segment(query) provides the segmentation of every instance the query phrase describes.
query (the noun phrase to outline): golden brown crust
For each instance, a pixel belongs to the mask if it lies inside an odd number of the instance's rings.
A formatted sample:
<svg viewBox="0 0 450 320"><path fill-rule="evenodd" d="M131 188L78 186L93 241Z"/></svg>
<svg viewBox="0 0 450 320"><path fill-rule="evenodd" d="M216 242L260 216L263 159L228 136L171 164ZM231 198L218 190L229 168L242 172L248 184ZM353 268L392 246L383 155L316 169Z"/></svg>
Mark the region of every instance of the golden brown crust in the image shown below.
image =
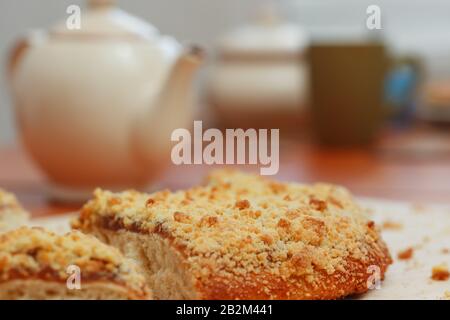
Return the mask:
<svg viewBox="0 0 450 320"><path fill-rule="evenodd" d="M310 186L276 182L256 176L227 171L212 173L205 186L174 193L164 191L148 195L131 191L118 194L97 190L94 199L86 205L74 226L86 231L97 228L112 230L123 229L144 234L153 233L169 239L174 247L182 253L192 274L196 280L199 297L207 299L320 299L337 298L356 293L367 291L368 267L374 265L379 268L381 278L391 261L390 255L373 222L368 220L363 209L356 204L346 190L339 187L321 184Z"/></svg>
<svg viewBox="0 0 450 320"><path fill-rule="evenodd" d="M388 265L390 262L387 260L383 261L375 257L369 264L363 264L359 261L349 260L345 271L338 271L330 275L320 270L316 270L315 276L317 281L312 283L302 276L295 276L288 280L276 277L270 274L262 274L250 276L244 280L236 278L231 281L217 277L213 277L207 282L199 283L199 290L202 299L221 300L233 299L246 300L267 300L272 299L281 300L317 300L336 299L351 295L363 293L368 290L368 282L369 278L373 273L367 268L371 265L381 266L380 280L384 280L384 275Z"/></svg>
<svg viewBox="0 0 450 320"><path fill-rule="evenodd" d="M52 233L40 228L29 228L24 227L0 235L0 283L16 280L41 280L56 283L65 284L69 276L68 267L73 265L80 269L82 282L87 284L94 283L109 282L126 288L131 299L147 299L151 297L151 292L146 286L144 277L139 274L136 266L128 260L116 249L108 246L91 236L74 231L62 236Z"/></svg>

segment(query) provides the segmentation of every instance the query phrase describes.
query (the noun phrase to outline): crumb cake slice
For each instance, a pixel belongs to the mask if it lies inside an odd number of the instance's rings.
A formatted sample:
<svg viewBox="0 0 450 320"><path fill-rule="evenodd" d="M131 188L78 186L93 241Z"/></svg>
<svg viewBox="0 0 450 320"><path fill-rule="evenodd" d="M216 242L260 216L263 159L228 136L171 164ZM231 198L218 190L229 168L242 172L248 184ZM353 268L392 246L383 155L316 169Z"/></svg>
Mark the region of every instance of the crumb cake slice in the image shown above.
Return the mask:
<svg viewBox="0 0 450 320"><path fill-rule="evenodd" d="M29 219L29 215L22 207L18 202L16 198L13 194L6 191L0 188L0 232L2 232L16 228L27 223Z"/></svg>
<svg viewBox="0 0 450 320"><path fill-rule="evenodd" d="M103 243L94 237L74 231L63 236L57 235L40 228L30 228L22 227L16 230L0 234L0 299L35 299L39 300L48 299L151 299L151 293L146 284L145 278L139 273L136 265L130 260L125 258L118 250ZM76 287L76 273L79 269L80 273L79 282L80 287ZM70 279L71 275L75 275L74 279Z"/></svg>
<svg viewBox="0 0 450 320"><path fill-rule="evenodd" d="M74 227L95 235L107 243L117 247L126 255L136 260L145 271L149 284L154 291L155 298L164 299L333 299L367 291L373 265L379 267L381 279L392 259L373 222L367 219L365 211L356 204L349 193L343 188L325 184L307 185L277 182L258 176L231 171L218 171L211 174L205 185L178 192L163 191L150 194L128 191L119 193L97 190L93 199L85 205L78 219L72 223Z"/></svg>

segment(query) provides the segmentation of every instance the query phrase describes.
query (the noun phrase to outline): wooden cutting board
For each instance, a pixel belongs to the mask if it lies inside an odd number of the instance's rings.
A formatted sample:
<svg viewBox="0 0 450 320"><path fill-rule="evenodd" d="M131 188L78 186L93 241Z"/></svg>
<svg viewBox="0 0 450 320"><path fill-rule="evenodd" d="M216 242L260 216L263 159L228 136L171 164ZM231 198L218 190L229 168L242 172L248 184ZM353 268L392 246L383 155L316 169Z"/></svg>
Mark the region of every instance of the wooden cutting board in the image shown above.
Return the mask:
<svg viewBox="0 0 450 320"><path fill-rule="evenodd" d="M432 267L445 263L450 269L450 206L442 205L420 205L408 203L373 199L359 199L360 203L368 208L372 218L382 229L383 237L387 243L394 260L387 273L386 278L381 284L380 288L371 290L365 294L355 297L359 299L450 299L450 279L443 281L431 280ZM31 224L45 227L59 233L63 233L69 230L69 221L76 216L76 212L56 217L35 219ZM411 247L413 253L410 259L402 260L397 257L398 253Z"/></svg>

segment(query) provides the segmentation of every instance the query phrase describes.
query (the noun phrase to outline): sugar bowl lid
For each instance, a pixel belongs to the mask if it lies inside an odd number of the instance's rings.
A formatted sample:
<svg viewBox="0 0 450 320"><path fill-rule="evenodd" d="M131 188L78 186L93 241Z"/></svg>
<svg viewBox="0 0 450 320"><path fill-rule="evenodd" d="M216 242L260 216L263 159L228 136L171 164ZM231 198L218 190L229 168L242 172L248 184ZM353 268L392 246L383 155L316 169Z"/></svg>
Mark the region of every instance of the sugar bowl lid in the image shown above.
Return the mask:
<svg viewBox="0 0 450 320"><path fill-rule="evenodd" d="M297 54L307 46L308 40L307 35L301 27L294 24L283 21L272 7L262 7L257 13L256 18L252 23L242 26L227 34L220 39L218 47L221 53L226 55L239 54L252 54L250 55L260 54L264 55L269 54Z"/></svg>

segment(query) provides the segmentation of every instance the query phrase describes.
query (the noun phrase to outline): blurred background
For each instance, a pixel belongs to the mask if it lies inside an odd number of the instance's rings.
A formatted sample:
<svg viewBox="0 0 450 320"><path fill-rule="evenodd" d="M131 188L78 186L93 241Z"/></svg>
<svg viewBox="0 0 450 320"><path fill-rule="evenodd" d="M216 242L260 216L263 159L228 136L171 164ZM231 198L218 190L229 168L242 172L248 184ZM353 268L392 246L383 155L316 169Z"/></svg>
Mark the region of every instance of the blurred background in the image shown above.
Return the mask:
<svg viewBox="0 0 450 320"><path fill-rule="evenodd" d="M326 181L343 184L359 195L410 200L450 201L450 21L448 17L450 2L445 0L281 0L277 1L257 0L166 0L162 1L118 0L120 8L149 22L163 34L174 36L182 45L195 44L206 50L206 59L193 81L196 100L192 117L203 120L208 127L229 128L281 128L282 145L280 178L306 181ZM19 37L36 28L48 28L67 17L66 8L73 3L85 8L86 1L64 0L0 0L0 11L0 124L0 184L19 193L42 211L59 210L40 204L47 195L39 187L47 180L42 159L36 167L22 148L14 101L24 100L12 97L7 75L7 66L11 49ZM171 168L157 184L176 188L191 185L202 169ZM369 5L379 6L381 28L372 30L366 25L373 11L367 12Z"/></svg>
<svg viewBox="0 0 450 320"><path fill-rule="evenodd" d="M450 78L450 24L447 13L450 9L450 3L445 0L380 0L376 1L354 0L283 0L276 1L250 0L243 1L235 0L222 1L208 0L194 0L188 1L174 0L156 1L128 0L118 2L121 8L139 16L150 22L164 34L172 35L184 43L196 43L214 51L219 38L243 25L254 23L262 7L269 5L279 14L280 18L296 26L311 39L338 35L359 34L366 32L366 8L373 3L382 9L382 35L390 50L399 55L412 54L419 56L426 72L428 81ZM85 0L42 0L38 1L16 0L1 0L0 5L0 51L3 62L0 66L2 76L0 90L0 144L10 144L15 142L14 117L5 81L5 62L7 54L17 37L34 28L45 28L66 17L66 7L72 4L85 5Z"/></svg>

